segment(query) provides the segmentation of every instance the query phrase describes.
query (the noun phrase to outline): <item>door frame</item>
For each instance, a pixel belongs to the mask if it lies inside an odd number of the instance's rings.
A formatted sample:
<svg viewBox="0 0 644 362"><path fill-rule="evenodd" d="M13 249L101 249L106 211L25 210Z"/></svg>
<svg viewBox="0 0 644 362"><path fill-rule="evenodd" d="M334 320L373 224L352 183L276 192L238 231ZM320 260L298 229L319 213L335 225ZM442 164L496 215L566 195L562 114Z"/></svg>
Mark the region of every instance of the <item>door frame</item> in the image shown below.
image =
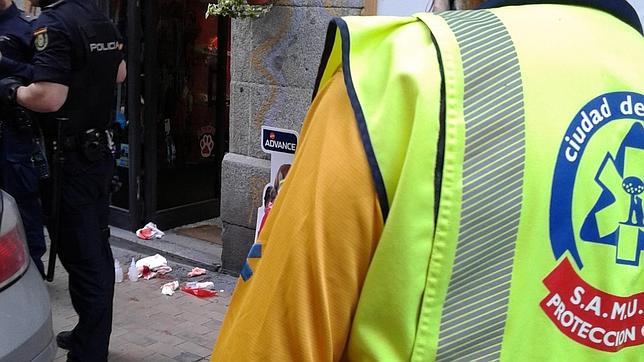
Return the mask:
<svg viewBox="0 0 644 362"><path fill-rule="evenodd" d="M158 172L157 149L158 145L156 112L159 101L158 93L153 91L144 94L145 108L141 106L142 91L158 89L158 68L156 60L159 39L156 31L159 9L157 1L147 1L142 9L139 1L127 1L127 59L142 59L142 61L127 61L127 102L129 157L129 210L111 206L110 217L110 225L134 231L146 223L152 221L162 230L219 216L221 185L221 172L223 156L228 150L228 118L229 104L227 93L229 79L227 75L230 40L230 18L218 17L218 57L215 129L217 145L215 149L218 185L214 198L157 211L157 182ZM143 69L145 73L143 81L139 75ZM131 41L139 38L143 41ZM142 27L140 19L144 19Z"/></svg>
<svg viewBox="0 0 644 362"><path fill-rule="evenodd" d="M139 121L141 114L141 106L140 102L141 86L140 82L141 64L137 61L127 61L127 74L129 75L126 79L127 104L128 132L129 155L128 162L128 210L110 205L110 225L134 231L139 227L143 208L141 197L141 147L140 136L142 127ZM127 30L126 35L127 50L126 55L128 60L139 59L141 51L141 44L139 40L141 35L140 19L141 13L138 1L126 1ZM106 1L101 1L100 5L104 9L108 8Z"/></svg>

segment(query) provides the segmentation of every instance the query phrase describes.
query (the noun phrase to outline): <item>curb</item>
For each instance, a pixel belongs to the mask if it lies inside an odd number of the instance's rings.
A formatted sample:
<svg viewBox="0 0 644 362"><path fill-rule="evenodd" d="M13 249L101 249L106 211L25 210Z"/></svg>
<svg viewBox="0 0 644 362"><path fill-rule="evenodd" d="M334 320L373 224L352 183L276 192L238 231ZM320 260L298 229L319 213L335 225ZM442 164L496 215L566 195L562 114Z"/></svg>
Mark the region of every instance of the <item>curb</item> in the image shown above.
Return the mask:
<svg viewBox="0 0 644 362"><path fill-rule="evenodd" d="M169 260L186 265L203 268L209 271L228 274L221 267L221 246L197 239L182 236L169 232L162 239L150 240L144 240L138 239L134 233L114 227L110 227L111 231L110 244L114 247L125 249L146 255L160 254Z"/></svg>

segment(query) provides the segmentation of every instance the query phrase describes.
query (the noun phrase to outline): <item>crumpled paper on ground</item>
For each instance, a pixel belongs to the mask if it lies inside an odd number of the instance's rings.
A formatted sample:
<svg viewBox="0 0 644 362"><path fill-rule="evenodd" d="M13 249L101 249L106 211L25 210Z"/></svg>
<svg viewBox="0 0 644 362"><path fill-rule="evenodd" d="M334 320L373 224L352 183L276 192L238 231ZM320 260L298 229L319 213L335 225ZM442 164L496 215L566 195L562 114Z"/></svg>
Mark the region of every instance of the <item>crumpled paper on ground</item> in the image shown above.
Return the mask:
<svg viewBox="0 0 644 362"><path fill-rule="evenodd" d="M149 222L143 228L136 230L136 234L140 239L149 240L154 238L159 239L161 238L166 234L157 228L156 224Z"/></svg>
<svg viewBox="0 0 644 362"><path fill-rule="evenodd" d="M181 288L182 291L186 293L191 294L200 298L206 298L218 296L218 292L211 289L214 289L214 282L186 282Z"/></svg>
<svg viewBox="0 0 644 362"><path fill-rule="evenodd" d="M159 254L154 254L156 255L146 257L136 261L136 267L139 272L139 276L147 280L151 279L159 275L163 275L168 273L172 271L172 268L167 265L167 259Z"/></svg>
<svg viewBox="0 0 644 362"><path fill-rule="evenodd" d="M186 282L184 285L185 288L190 289L214 289L214 283L212 282Z"/></svg>
<svg viewBox="0 0 644 362"><path fill-rule="evenodd" d="M202 298L206 298L215 297L219 295L216 291L205 289L193 289L182 287L181 290L188 294L191 294L197 297Z"/></svg>
<svg viewBox="0 0 644 362"><path fill-rule="evenodd" d="M206 270L202 268L198 267L194 267L187 275L189 277L193 277L202 275L206 274Z"/></svg>
<svg viewBox="0 0 644 362"><path fill-rule="evenodd" d="M140 273L140 277L142 277L146 280L149 280L156 277L158 275L164 275L170 273L172 270L172 268L168 266L163 266L156 268L153 272L148 266L144 266L143 269L144 270Z"/></svg>
<svg viewBox="0 0 644 362"><path fill-rule="evenodd" d="M162 294L171 296L172 295L174 294L175 290L177 290L179 287L179 282L177 281L172 281L174 282L170 282L163 285L161 289L162 290Z"/></svg>

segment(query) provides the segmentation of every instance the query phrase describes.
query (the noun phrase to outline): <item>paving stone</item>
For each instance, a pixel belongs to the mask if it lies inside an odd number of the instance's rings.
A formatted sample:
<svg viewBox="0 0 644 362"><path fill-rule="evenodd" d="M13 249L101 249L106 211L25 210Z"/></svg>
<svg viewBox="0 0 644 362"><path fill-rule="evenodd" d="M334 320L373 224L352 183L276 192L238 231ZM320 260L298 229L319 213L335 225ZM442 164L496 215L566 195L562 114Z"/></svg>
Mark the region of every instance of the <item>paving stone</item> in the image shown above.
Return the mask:
<svg viewBox="0 0 644 362"><path fill-rule="evenodd" d="M170 359L174 360L174 358L184 353L184 351L177 348L175 344L161 344L155 348L155 353L161 354L162 355Z"/></svg>
<svg viewBox="0 0 644 362"><path fill-rule="evenodd" d="M192 339L192 342L204 348L209 352L207 353L211 353L214 346L214 336L211 336L207 337L196 337Z"/></svg>
<svg viewBox="0 0 644 362"><path fill-rule="evenodd" d="M147 335L143 335L136 333L128 333L123 336L124 340L125 339L132 343L133 343L139 346L145 347L150 346L158 342L146 336Z"/></svg>
<svg viewBox="0 0 644 362"><path fill-rule="evenodd" d="M188 352L182 352L182 353L174 358L175 361L184 362L192 362L199 361L203 358L202 357Z"/></svg>
<svg viewBox="0 0 644 362"><path fill-rule="evenodd" d="M113 329L111 337L109 362L155 361L199 361L210 355L223 320L236 278L210 272L207 278L194 280L212 280L218 288L223 288L227 291L216 298L202 299L178 291L172 296L163 296L160 291L163 284L174 279L186 280L185 275L192 267L170 263L173 270L171 278L163 279L140 280L134 283L127 280L115 285ZM56 268L55 281L47 285L52 305L53 325L55 333L73 328L78 319L70 302L67 287L67 274L60 264ZM129 260L133 254L126 250L113 248L114 255L120 260ZM55 361L65 361L67 351L59 349Z"/></svg>
<svg viewBox="0 0 644 362"><path fill-rule="evenodd" d="M183 318L191 325L189 326L194 326L195 324L203 322L205 320L204 316L190 311L186 311L177 316Z"/></svg>
<svg viewBox="0 0 644 362"><path fill-rule="evenodd" d="M189 341L176 346L178 348L184 351L189 353L193 353L199 356L199 358L203 357L210 354L212 351L212 349L208 349Z"/></svg>
<svg viewBox="0 0 644 362"><path fill-rule="evenodd" d="M115 362L138 361L154 353L153 350L146 349L138 345L127 342L121 341L116 347L110 346L108 361Z"/></svg>
<svg viewBox="0 0 644 362"><path fill-rule="evenodd" d="M153 354L141 360L143 362L172 362L176 360L158 353L153 353Z"/></svg>
<svg viewBox="0 0 644 362"><path fill-rule="evenodd" d="M186 339L182 337L176 335L166 330L164 331L151 331L148 335L149 337L159 341L159 343L165 346L174 346L183 343Z"/></svg>

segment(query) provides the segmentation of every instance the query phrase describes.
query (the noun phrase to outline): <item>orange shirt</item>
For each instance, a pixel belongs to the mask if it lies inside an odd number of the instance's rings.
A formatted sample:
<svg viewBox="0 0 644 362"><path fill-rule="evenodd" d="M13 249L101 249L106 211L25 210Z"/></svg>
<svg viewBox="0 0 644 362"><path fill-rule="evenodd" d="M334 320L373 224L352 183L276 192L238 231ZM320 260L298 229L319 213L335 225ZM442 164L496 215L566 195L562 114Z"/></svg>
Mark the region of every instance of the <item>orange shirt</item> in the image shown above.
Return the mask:
<svg viewBox="0 0 644 362"><path fill-rule="evenodd" d="M254 274L247 282L239 281L212 356L212 361L312 361L337 360L342 357L364 280L383 227L382 217L366 156L342 77L339 71L326 88L322 89L314 101L305 120L301 140L291 169L258 241L261 245L261 258L248 259Z"/></svg>

